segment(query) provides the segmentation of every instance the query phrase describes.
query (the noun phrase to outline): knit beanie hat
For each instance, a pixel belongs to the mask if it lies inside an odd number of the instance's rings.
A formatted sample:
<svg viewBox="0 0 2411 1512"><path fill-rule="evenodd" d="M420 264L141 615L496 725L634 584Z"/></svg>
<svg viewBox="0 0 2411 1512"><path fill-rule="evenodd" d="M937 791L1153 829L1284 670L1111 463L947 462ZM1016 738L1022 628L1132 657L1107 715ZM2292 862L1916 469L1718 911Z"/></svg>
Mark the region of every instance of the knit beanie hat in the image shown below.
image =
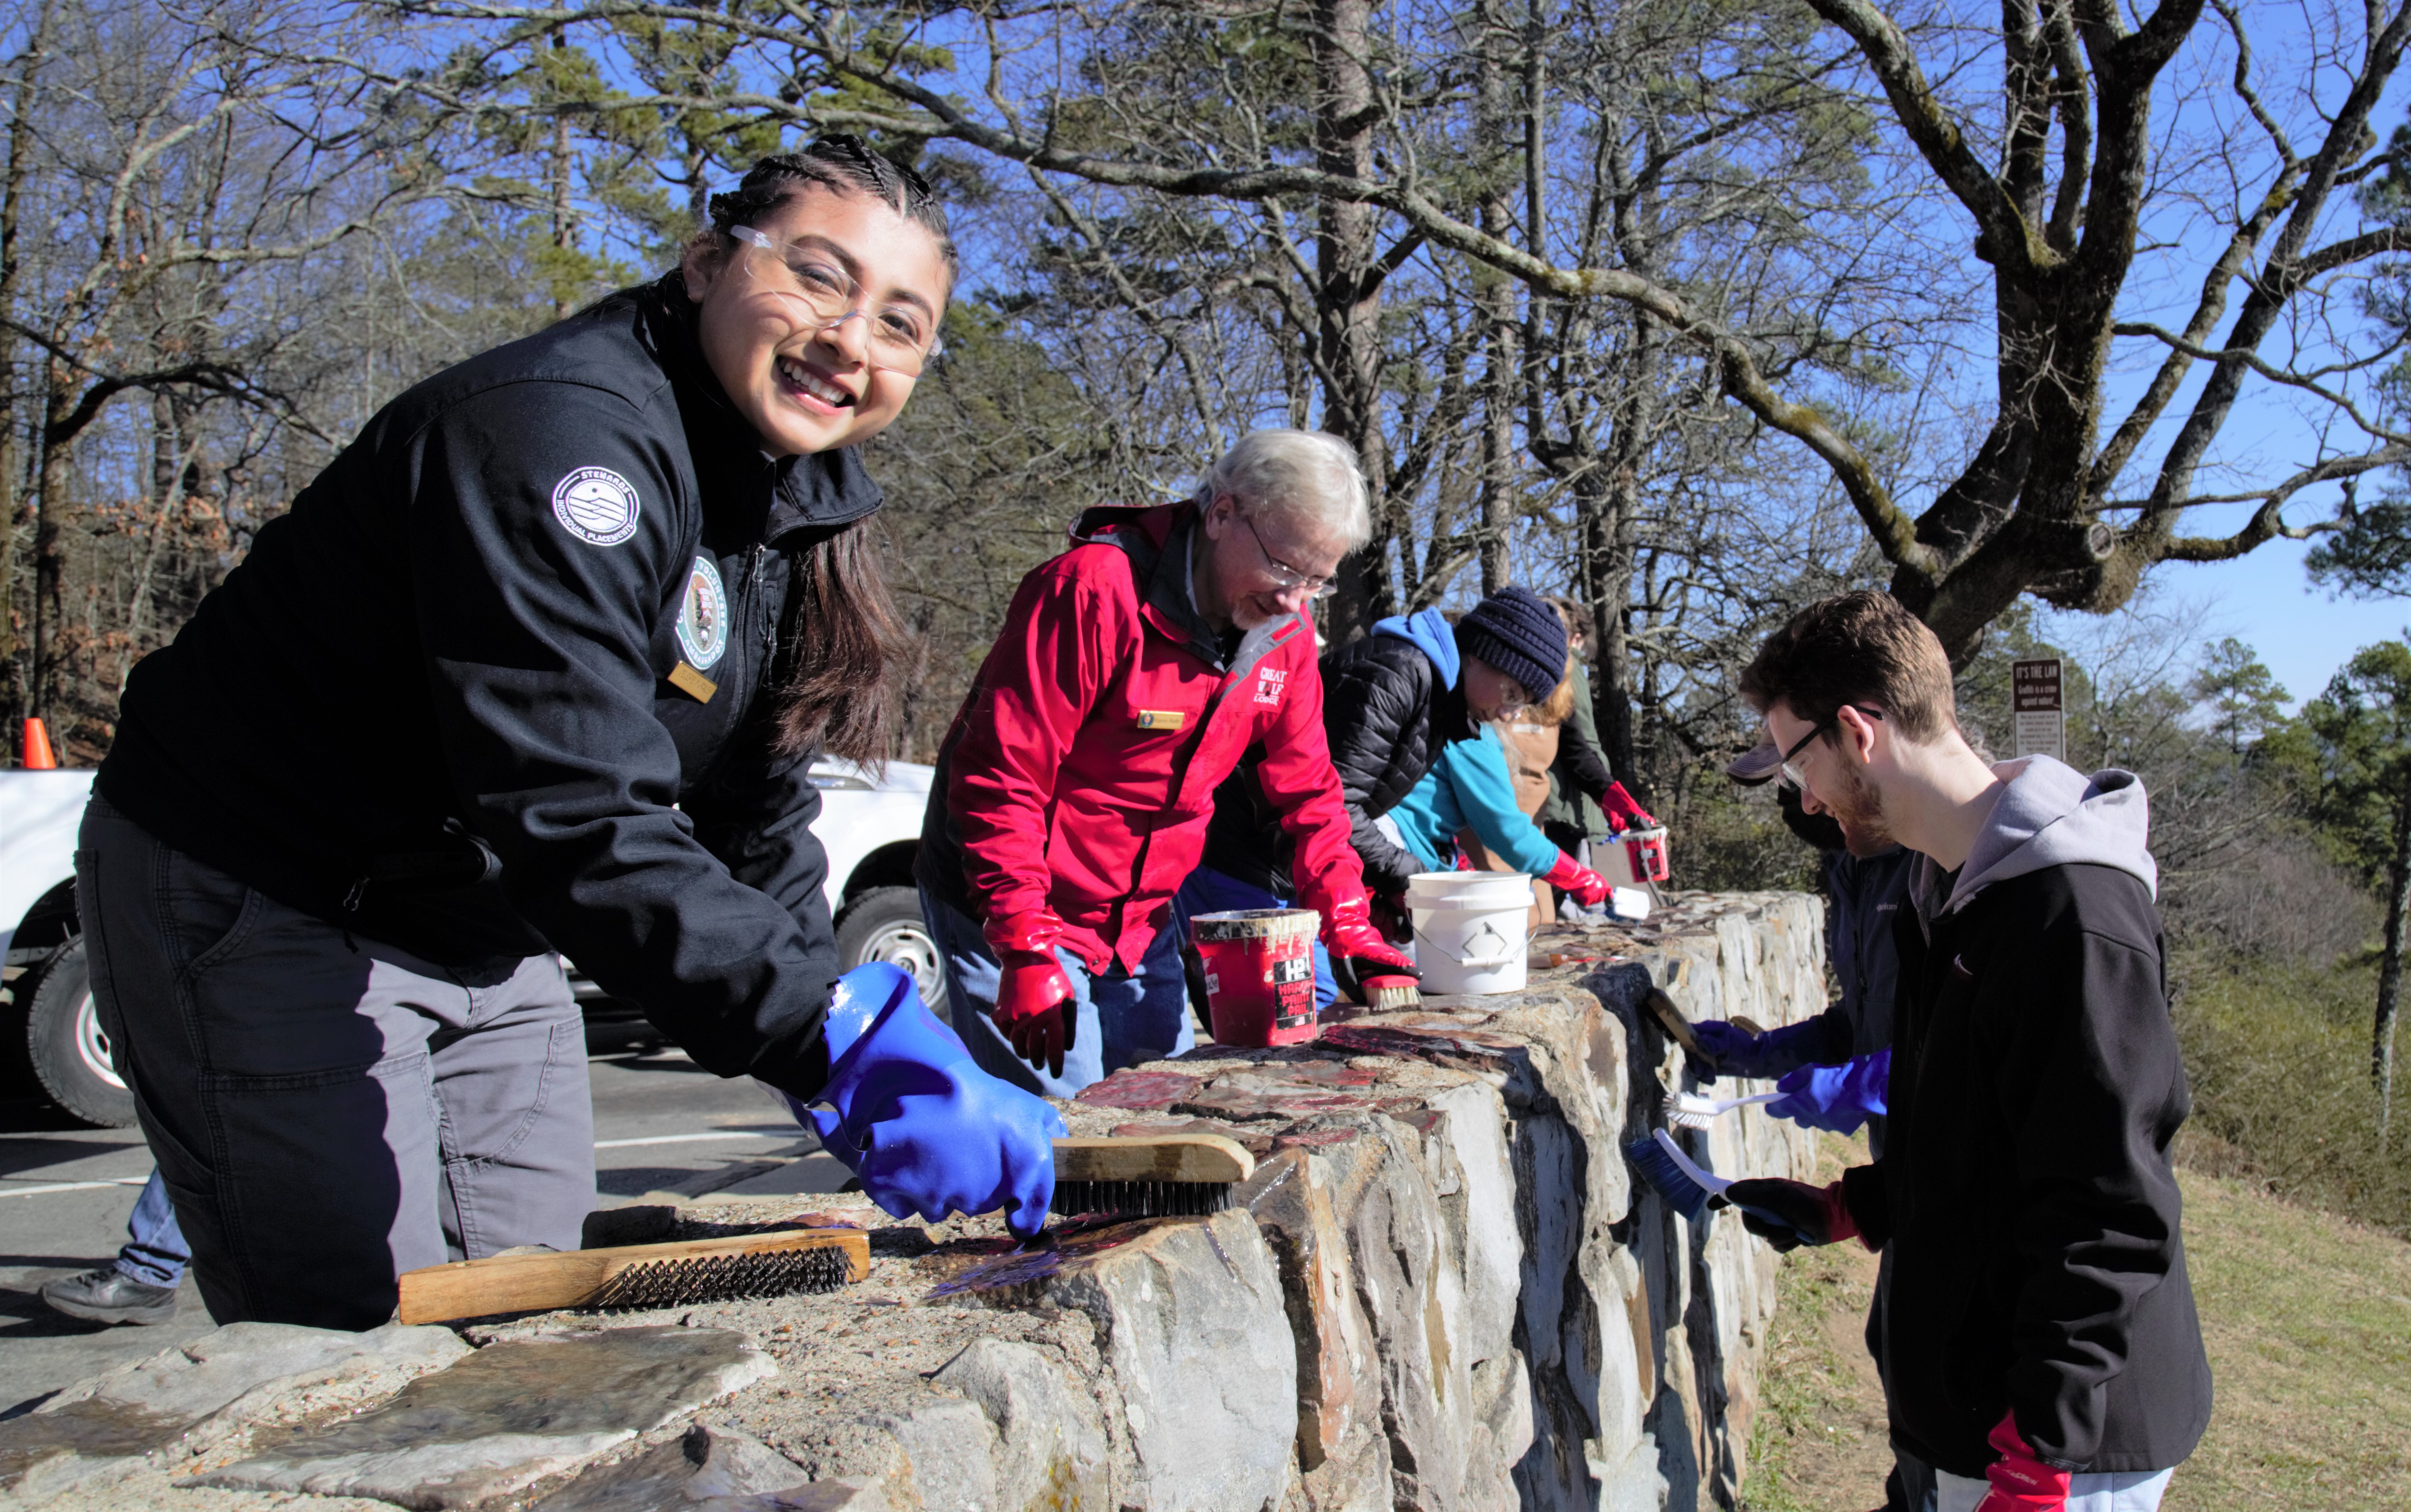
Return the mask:
<svg viewBox="0 0 2411 1512"><path fill-rule="evenodd" d="M1562 619L1546 602L1521 587L1508 586L1483 600L1454 626L1459 648L1517 680L1535 701L1545 699L1563 677L1569 652L1568 635Z"/></svg>

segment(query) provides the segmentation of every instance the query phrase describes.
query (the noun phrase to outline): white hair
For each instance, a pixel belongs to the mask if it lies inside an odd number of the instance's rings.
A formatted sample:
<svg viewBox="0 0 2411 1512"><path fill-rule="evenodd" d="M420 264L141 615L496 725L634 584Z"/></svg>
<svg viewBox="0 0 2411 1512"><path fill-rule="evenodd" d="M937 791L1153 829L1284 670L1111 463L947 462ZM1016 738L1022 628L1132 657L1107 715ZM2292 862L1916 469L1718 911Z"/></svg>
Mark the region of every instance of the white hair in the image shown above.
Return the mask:
<svg viewBox="0 0 2411 1512"><path fill-rule="evenodd" d="M1196 495L1202 508L1222 496L1230 495L1247 514L1341 536L1346 553L1361 548L1372 536L1367 490L1355 448L1343 438L1325 432L1269 428L1248 434L1206 471Z"/></svg>

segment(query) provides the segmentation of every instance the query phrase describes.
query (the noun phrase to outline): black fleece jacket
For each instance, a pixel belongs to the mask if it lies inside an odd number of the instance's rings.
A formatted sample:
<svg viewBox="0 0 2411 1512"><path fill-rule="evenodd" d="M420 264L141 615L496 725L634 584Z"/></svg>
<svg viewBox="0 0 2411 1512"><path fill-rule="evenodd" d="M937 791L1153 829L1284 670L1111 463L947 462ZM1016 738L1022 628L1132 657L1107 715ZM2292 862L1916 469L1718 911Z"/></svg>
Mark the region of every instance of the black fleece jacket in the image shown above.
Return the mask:
<svg viewBox="0 0 2411 1512"><path fill-rule="evenodd" d="M2189 1455L2209 1419L2213 1390L2186 1272L2170 1146L2189 1108L2189 1094L2167 1006L2160 928L2149 891L2139 877L2111 865L2068 863L2001 880L1922 924L1917 908L1899 909L1892 932L1900 959L1886 1148L1881 1161L1845 1173L1848 1204L1869 1242L1890 1244L1891 1287L1869 1330L1881 1350L1893 1442L1934 1466L1974 1478L1995 1458L1985 1437L2006 1410L2045 1462L2075 1472L2158 1471Z"/></svg>
<svg viewBox="0 0 2411 1512"><path fill-rule="evenodd" d="M1460 691L1443 687L1429 655L1405 637L1374 633L1332 649L1321 660L1326 734L1368 891L1389 895L1404 892L1410 878L1425 868L1410 853L1388 840L1372 822L1397 804L1428 771L1445 743L1472 734ZM1293 847L1255 778L1254 764L1261 753L1251 753L1216 791L1216 808L1202 864L1280 896L1294 896L1290 870Z"/></svg>
<svg viewBox="0 0 2411 1512"><path fill-rule="evenodd" d="M297 909L449 967L482 967L556 947L719 1074L751 1073L799 1094L816 1090L826 1070L820 1028L837 966L808 754L777 749L773 667L801 633L789 607L790 558L876 508L881 496L850 451L772 461L703 365L689 301L666 280L442 371L387 404L257 542L172 642L135 668L98 789L160 839ZM717 685L707 700L669 679L684 662Z"/></svg>

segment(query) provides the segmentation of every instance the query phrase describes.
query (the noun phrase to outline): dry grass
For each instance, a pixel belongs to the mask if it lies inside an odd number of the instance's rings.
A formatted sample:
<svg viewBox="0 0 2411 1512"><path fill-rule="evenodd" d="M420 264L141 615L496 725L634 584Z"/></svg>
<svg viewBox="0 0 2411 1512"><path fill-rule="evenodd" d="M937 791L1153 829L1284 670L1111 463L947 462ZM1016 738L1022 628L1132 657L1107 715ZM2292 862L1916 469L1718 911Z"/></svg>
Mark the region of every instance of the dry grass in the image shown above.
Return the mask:
<svg viewBox="0 0 2411 1512"><path fill-rule="evenodd" d="M2197 1167L2250 1180L2272 1195L2341 1213L2411 1239L2411 1116L2398 1116L2390 1146L2378 1140L2378 1103L2368 1074L2370 1023L2375 993L2375 970L2369 962L2348 962L2325 969L2276 962L2213 958L2190 952L2170 962L2184 987L2174 1012L2197 1107L2185 1131ZM2398 1072L2404 1104L2411 1106L2411 1077Z"/></svg>
<svg viewBox="0 0 2411 1512"><path fill-rule="evenodd" d="M2242 1182L2184 1170L2188 1259L2217 1389L2217 1409L2206 1439L2172 1481L2166 1512L2226 1512L2259 1507L2298 1512L2396 1512L2411 1505L2411 1245L2389 1234L2271 1198ZM1890 1453L1883 1440L1881 1393L1857 1339L1875 1270L1855 1245L1799 1252L1787 1263L1745 1500L1751 1512L1860 1512L1878 1505Z"/></svg>
<svg viewBox="0 0 2411 1512"><path fill-rule="evenodd" d="M1855 1243L1795 1251L1783 1264L1759 1413L1753 1423L1744 1499L1744 1512L1863 1512L1882 1505L1884 1478L1892 1464L1880 1384L1863 1343L1863 1330L1877 1272L1876 1258ZM1848 1141L1823 1134L1818 1180L1835 1180L1843 1168L1868 1159L1863 1137Z"/></svg>
<svg viewBox="0 0 2411 1512"><path fill-rule="evenodd" d="M2397 1512L2411 1505L2411 1245L2389 1234L2263 1196L2243 1183L2184 1172L2188 1258L2216 1385L2217 1405L2209 1435L2170 1487L2168 1512L2222 1512L2257 1507L2346 1512Z"/></svg>

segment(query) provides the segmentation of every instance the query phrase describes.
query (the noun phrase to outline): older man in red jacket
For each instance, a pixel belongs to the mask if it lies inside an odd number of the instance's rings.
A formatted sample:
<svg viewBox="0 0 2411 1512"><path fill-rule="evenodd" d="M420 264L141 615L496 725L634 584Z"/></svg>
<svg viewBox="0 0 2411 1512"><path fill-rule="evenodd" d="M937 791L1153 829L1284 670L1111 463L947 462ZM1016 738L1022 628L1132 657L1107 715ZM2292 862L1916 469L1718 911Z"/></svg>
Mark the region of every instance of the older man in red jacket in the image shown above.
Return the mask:
<svg viewBox="0 0 2411 1512"><path fill-rule="evenodd" d="M1310 601L1327 595L1339 561L1370 535L1365 486L1352 447L1328 434L1271 429L1251 434L1210 468L1192 500L1156 507L1090 509L1072 527L1072 548L1029 574L941 751L916 869L926 917L946 958L954 1024L988 1070L1064 1097L1115 1069L1184 1051L1192 1042L1170 903L1201 854L1216 788L1251 749L1262 749L1261 785L1295 842L1300 905L1318 910L1336 975L1360 997L1363 978L1413 970L1368 922L1366 894L1324 735Z"/></svg>

